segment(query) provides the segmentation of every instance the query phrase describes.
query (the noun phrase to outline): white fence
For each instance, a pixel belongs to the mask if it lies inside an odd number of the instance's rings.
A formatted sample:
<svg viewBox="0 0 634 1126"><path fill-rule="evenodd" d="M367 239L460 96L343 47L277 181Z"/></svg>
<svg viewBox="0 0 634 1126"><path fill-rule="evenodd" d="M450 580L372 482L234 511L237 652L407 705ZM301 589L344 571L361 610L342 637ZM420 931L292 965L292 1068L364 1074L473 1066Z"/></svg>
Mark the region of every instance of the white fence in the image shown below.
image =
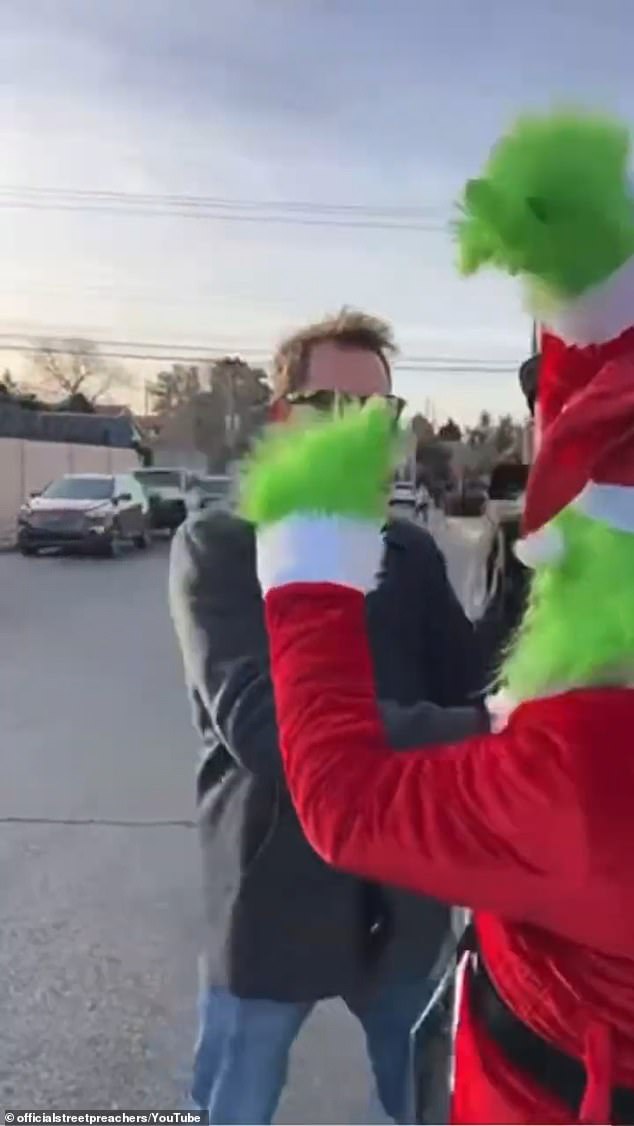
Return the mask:
<svg viewBox="0 0 634 1126"><path fill-rule="evenodd" d="M0 438L0 546L10 546L15 540L17 514L21 505L32 492L41 490L55 478L68 473L116 473L139 467L139 460L135 450L64 443L32 441L16 438Z"/></svg>

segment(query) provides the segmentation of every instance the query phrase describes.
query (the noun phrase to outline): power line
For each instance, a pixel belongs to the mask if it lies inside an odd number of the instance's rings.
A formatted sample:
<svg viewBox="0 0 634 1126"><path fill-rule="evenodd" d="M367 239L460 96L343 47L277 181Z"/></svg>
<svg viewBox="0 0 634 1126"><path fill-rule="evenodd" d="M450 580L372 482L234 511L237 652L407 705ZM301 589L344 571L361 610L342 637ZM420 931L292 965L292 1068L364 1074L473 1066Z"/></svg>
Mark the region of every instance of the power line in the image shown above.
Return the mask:
<svg viewBox="0 0 634 1126"><path fill-rule="evenodd" d="M75 212L136 216L144 218L166 217L213 221L289 225L409 231L446 231L447 223L442 221L437 210L421 208L380 207L374 208L364 205L311 204L300 201L241 201L214 197L176 196L74 189L43 189L7 186L0 189L0 208L21 210Z"/></svg>
<svg viewBox="0 0 634 1126"><path fill-rule="evenodd" d="M24 185L0 185L0 196L58 199L97 200L145 205L177 205L195 208L212 208L251 209L271 211L331 212L416 219L439 218L446 213L437 205L422 206L349 204L331 202L288 200L284 201L263 199L255 200L224 197L161 193L142 193L117 190L85 189L67 189L32 187Z"/></svg>
<svg viewBox="0 0 634 1126"><path fill-rule="evenodd" d="M204 344L186 345L131 341L91 341L92 347L80 348L73 346L73 338L45 337L39 338L0 333L0 351L38 354L45 352L57 355L67 355L90 356L95 354L100 357L164 363L169 362L203 363L229 355L235 354L265 363L270 357L270 350L264 347L242 347L238 345L221 346ZM425 355L421 356L404 356L394 361L393 369L403 371L446 371L450 373L467 372L502 374L516 371L516 365L510 361L488 359L481 357L461 357Z"/></svg>
<svg viewBox="0 0 634 1126"><path fill-rule="evenodd" d="M241 223L343 228L349 229L384 230L415 232L447 232L446 224L435 222L419 223L362 219L358 220L336 219L325 216L310 218L289 213L285 215L263 215L222 212L148 208L60 202L32 202L24 200L9 200L1 199L0 208L7 210L52 211L63 212L136 216L140 218L179 218L227 223Z"/></svg>
<svg viewBox="0 0 634 1126"><path fill-rule="evenodd" d="M91 350L107 347L154 350L162 350L200 353L209 350L215 351L236 348L244 352L268 353L269 349L267 345L242 347L236 340L219 345L206 342L193 344L169 343L123 339L94 340L82 338L81 333L52 334L45 331L39 334L15 332L0 332L0 350L3 346L3 341L23 341L37 345L38 350L48 350L48 341L52 345L62 345L66 352L73 351L77 354L91 354ZM468 363L473 361L473 357L459 357L448 354L438 357L431 354L420 357L414 356L409 358L407 362L416 362L419 358L423 360L434 359L456 361L460 363ZM480 358L478 362L507 365L511 360ZM86 350L82 351L81 344L87 344Z"/></svg>

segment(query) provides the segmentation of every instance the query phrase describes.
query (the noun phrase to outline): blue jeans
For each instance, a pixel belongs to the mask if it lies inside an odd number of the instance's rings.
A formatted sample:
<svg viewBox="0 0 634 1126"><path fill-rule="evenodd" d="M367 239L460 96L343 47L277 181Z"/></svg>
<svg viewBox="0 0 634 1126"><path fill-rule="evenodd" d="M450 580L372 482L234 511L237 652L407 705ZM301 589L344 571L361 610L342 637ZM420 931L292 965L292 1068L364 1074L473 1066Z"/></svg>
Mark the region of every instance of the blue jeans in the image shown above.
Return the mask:
<svg viewBox="0 0 634 1126"><path fill-rule="evenodd" d="M289 1003L255 999L240 999L221 989L212 989L202 996L200 1033L195 1058L192 1097L197 1107L209 1110L210 1124L249 1124L261 1126L271 1123L287 1078L288 1060L291 1047L315 1003ZM346 1001L347 1006L359 1020L364 1030L379 1097L387 1115L396 1122L406 1121L411 1078L411 1054L410 1033L432 992L430 982L424 981L390 986L360 1002Z"/></svg>

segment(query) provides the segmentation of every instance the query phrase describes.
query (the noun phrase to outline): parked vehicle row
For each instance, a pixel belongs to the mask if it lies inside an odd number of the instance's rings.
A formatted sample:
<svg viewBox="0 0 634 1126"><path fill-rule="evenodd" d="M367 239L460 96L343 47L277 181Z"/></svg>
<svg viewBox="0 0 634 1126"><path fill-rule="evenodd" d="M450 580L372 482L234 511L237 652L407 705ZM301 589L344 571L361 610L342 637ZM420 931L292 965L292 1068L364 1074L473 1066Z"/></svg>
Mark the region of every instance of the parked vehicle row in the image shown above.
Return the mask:
<svg viewBox="0 0 634 1126"><path fill-rule="evenodd" d="M151 527L156 530L174 531L183 521L189 513L220 505L230 505L232 498L232 479L227 476L200 476L184 469L146 468L135 472L136 479L140 482L147 494L150 506Z"/></svg>
<svg viewBox="0 0 634 1126"><path fill-rule="evenodd" d="M113 556L126 544L145 550L153 532L164 531L173 533L189 513L231 503L232 483L229 477L202 477L180 469L149 468L121 474L100 474L66 475L54 481L39 493L32 494L19 511L17 523L17 546L24 556L33 556L44 550L55 549Z"/></svg>
<svg viewBox="0 0 634 1126"><path fill-rule="evenodd" d="M186 496L188 511L195 512L220 507L232 507L234 495L234 481L228 476L217 475L195 478Z"/></svg>
<svg viewBox="0 0 634 1126"><path fill-rule="evenodd" d="M186 470L165 468L148 468L135 471L135 478L142 487L148 499L151 525L153 530L173 532L187 516L186 496L192 477Z"/></svg>

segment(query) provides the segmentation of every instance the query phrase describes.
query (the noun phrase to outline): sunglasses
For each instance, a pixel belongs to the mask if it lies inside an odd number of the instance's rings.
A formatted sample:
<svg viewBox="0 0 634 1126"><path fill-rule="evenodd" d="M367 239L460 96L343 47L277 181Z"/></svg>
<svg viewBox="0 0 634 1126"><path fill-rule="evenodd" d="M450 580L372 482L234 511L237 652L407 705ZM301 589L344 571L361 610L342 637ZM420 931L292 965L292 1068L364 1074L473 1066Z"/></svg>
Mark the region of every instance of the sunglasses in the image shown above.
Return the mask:
<svg viewBox="0 0 634 1126"><path fill-rule="evenodd" d="M386 403L393 419L394 423L398 422L406 405L406 400L394 395L357 395L331 390L318 390L313 392L303 393L299 392L286 395L284 400L289 408L298 407L306 407L323 414L332 414L341 413L350 405L363 406L372 399L377 398Z"/></svg>

